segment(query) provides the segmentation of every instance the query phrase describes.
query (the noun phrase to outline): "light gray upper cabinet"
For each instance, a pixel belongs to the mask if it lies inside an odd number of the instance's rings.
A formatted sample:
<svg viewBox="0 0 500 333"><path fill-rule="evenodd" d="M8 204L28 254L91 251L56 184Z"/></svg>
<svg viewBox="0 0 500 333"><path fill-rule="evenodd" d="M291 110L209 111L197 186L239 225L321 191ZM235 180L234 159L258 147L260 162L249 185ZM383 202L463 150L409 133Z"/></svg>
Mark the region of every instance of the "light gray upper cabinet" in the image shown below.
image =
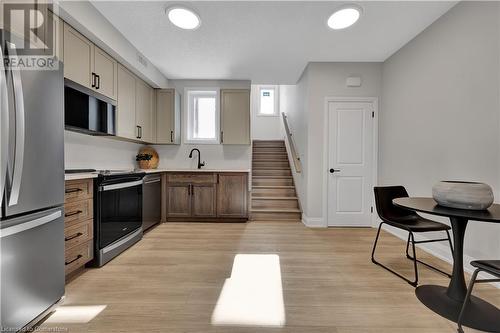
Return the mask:
<svg viewBox="0 0 500 333"><path fill-rule="evenodd" d="M116 111L117 115L117 136L123 138L137 140L138 138L138 131L136 125L136 79L134 75L121 65L118 66L117 107Z"/></svg>
<svg viewBox="0 0 500 333"><path fill-rule="evenodd" d="M155 131L153 127L154 119L154 89L133 74L120 64L118 67L117 104L117 137L137 141L149 143L155 143Z"/></svg>
<svg viewBox="0 0 500 333"><path fill-rule="evenodd" d="M220 104L221 110L221 144L231 144L250 145L250 90L244 89L227 89L225 90L221 90Z"/></svg>
<svg viewBox="0 0 500 333"><path fill-rule="evenodd" d="M64 23L63 40L64 68L64 77L65 77L85 87L93 89L92 87L93 57L93 45L90 41L69 25Z"/></svg>
<svg viewBox="0 0 500 333"><path fill-rule="evenodd" d="M64 26L63 37L64 76L73 81L108 97L115 100L117 99L117 61L96 46L90 41L65 22Z"/></svg>
<svg viewBox="0 0 500 333"><path fill-rule="evenodd" d="M95 79L94 89L98 92L106 96L116 100L117 96L117 70L118 66L117 61L102 50L95 46L93 54L94 58L94 73Z"/></svg>
<svg viewBox="0 0 500 333"><path fill-rule="evenodd" d="M156 94L156 144L180 144L180 94L174 89L157 89Z"/></svg>
<svg viewBox="0 0 500 333"><path fill-rule="evenodd" d="M140 79L136 78L136 123L138 128L139 134L138 136L139 140L149 143L154 143L153 114L153 100L154 90L150 86Z"/></svg>

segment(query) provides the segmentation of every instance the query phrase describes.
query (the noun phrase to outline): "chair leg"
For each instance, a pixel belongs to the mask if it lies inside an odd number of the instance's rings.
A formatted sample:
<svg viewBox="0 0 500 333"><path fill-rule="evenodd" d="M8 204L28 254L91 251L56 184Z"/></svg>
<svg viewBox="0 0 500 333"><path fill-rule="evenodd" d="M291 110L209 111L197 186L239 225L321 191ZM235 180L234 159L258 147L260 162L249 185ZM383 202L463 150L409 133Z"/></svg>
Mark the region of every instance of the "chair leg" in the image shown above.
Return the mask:
<svg viewBox="0 0 500 333"><path fill-rule="evenodd" d="M415 261L435 271L447 276L451 279L451 274L448 273L423 261L416 258L416 254L415 250L413 250L413 255L412 257L409 253L409 244L408 242L407 244L406 251L406 255L409 260ZM452 254L453 256L453 249L449 232L447 231L446 230L448 240ZM410 232L408 239L409 243L410 242L410 235L411 237L411 242L415 242L413 236L414 235ZM412 248L415 249L415 246Z"/></svg>
<svg viewBox="0 0 500 333"><path fill-rule="evenodd" d="M409 254L409 246L410 242L411 232L409 232L407 241L406 246L406 257L409 259L413 259Z"/></svg>
<svg viewBox="0 0 500 333"><path fill-rule="evenodd" d="M414 236L412 232L410 232L409 234L409 238L411 236L412 249L413 255L414 271L415 275L414 286L416 287L418 284L418 275L417 258L415 244Z"/></svg>
<svg viewBox="0 0 500 333"><path fill-rule="evenodd" d="M384 265L377 261L376 262L375 255L376 247L378 242L382 226L384 223L383 221L379 226L374 244L372 251L371 259L373 263L383 268L402 279L414 287L418 286L417 285L417 281L412 281L405 277L399 273ZM416 263L414 263L415 267L416 269ZM414 245L413 243L413 247L414 249Z"/></svg>
<svg viewBox="0 0 500 333"><path fill-rule="evenodd" d="M481 269L476 269L473 274L470 281L465 299L464 300L458 319L457 318L458 330L457 328L458 333L462 333L464 332L462 328L462 322L465 311L465 310L470 299L473 288L476 281L477 276L480 270Z"/></svg>

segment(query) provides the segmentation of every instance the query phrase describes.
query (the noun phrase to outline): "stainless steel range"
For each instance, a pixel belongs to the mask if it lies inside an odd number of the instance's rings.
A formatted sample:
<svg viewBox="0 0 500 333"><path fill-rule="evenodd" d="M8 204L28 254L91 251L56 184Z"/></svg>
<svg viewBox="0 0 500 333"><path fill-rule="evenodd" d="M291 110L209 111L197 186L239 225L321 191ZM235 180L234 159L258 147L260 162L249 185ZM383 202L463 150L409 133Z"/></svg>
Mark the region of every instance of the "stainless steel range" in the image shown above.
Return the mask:
<svg viewBox="0 0 500 333"><path fill-rule="evenodd" d="M94 181L94 196L95 200L94 209L95 232L94 230L95 250L95 260L91 263L95 266L101 267L122 252L131 246L142 238L142 214L143 180L145 173L128 170L102 170L98 172L98 176Z"/></svg>

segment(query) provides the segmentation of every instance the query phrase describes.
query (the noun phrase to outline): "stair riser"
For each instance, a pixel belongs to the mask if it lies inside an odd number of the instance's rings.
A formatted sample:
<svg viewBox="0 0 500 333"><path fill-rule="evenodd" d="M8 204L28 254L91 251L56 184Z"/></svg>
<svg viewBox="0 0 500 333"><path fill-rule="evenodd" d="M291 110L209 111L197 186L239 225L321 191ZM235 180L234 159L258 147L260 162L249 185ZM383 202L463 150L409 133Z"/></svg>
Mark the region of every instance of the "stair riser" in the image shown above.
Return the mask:
<svg viewBox="0 0 500 333"><path fill-rule="evenodd" d="M252 208L254 209L267 208L293 208L298 209L298 203L296 199L292 200L288 200L278 199L275 200L261 199L254 197L252 200Z"/></svg>
<svg viewBox="0 0 500 333"><path fill-rule="evenodd" d="M287 155L256 155L258 156L254 155L253 156L252 160L255 162L262 161L264 162L269 161L273 162L274 161L288 161L288 159Z"/></svg>
<svg viewBox="0 0 500 333"><path fill-rule="evenodd" d="M256 198L259 197L292 197L296 196L295 190L293 189L255 189L253 190L252 191L252 197Z"/></svg>
<svg viewBox="0 0 500 333"><path fill-rule="evenodd" d="M293 181L294 180L290 179L268 178L270 179L253 179L252 185L256 186L291 186L293 185Z"/></svg>
<svg viewBox="0 0 500 333"><path fill-rule="evenodd" d="M287 167L281 166L252 166L252 170L261 170L259 171L266 170L283 170L287 171L292 169L288 166Z"/></svg>
<svg viewBox="0 0 500 333"><path fill-rule="evenodd" d="M274 168L278 167L285 168L289 167L289 165L288 161L270 161L260 162L254 161L252 165L255 168L264 168L268 167L270 168Z"/></svg>
<svg viewBox="0 0 500 333"><path fill-rule="evenodd" d="M300 221L301 219L301 213L290 213L286 212L288 213L252 213L251 219L257 221L262 220L269 221L290 220Z"/></svg>
<svg viewBox="0 0 500 333"><path fill-rule="evenodd" d="M257 147L259 148L254 147L253 150L254 155L256 153L286 153L286 150L284 146L283 148L277 147Z"/></svg>
<svg viewBox="0 0 500 333"><path fill-rule="evenodd" d="M290 176L292 175L291 170L263 170L257 169L252 171L252 175L257 176Z"/></svg>
<svg viewBox="0 0 500 333"><path fill-rule="evenodd" d="M285 147L285 145L284 141L254 141L253 143L253 147Z"/></svg>

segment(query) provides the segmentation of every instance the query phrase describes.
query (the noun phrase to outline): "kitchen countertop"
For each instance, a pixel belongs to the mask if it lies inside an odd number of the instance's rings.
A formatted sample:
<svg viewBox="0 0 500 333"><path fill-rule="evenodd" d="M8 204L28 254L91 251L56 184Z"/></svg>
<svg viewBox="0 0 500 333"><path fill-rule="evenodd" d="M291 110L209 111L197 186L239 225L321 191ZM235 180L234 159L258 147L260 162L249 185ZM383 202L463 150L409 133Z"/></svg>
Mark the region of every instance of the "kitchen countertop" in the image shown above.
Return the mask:
<svg viewBox="0 0 500 333"><path fill-rule="evenodd" d="M98 175L97 172L88 172L84 173L77 173L65 174L65 181L71 180L88 179L93 178L97 178Z"/></svg>
<svg viewBox="0 0 500 333"><path fill-rule="evenodd" d="M140 172L144 172L147 174L159 173L168 172L191 172L195 173L214 172L242 173L250 173L250 169L172 169L160 168L158 169L139 169L135 171ZM88 172L86 173L81 173L65 174L65 181L72 180L97 178L98 174L97 172Z"/></svg>
<svg viewBox="0 0 500 333"><path fill-rule="evenodd" d="M251 169L140 169L136 171L142 171L146 173L147 174L153 173L172 172L191 172L195 173L214 172L223 172L244 173L249 173Z"/></svg>

